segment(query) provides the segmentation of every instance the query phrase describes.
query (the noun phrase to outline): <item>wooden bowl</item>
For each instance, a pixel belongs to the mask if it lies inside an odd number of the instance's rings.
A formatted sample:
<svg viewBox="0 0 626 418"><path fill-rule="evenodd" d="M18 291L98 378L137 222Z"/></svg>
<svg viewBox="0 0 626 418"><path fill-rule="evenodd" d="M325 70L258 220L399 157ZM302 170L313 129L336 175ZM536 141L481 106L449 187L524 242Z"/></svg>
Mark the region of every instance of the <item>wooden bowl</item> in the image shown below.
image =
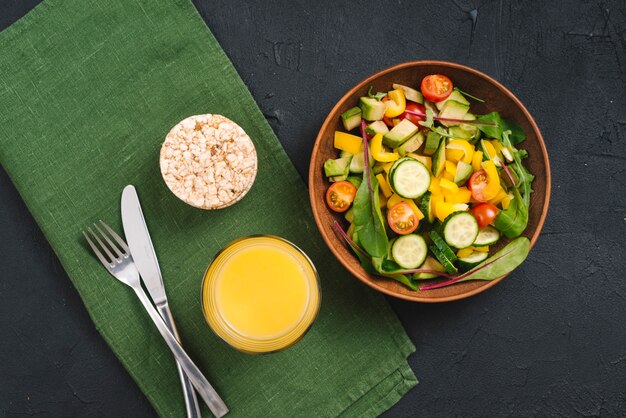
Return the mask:
<svg viewBox="0 0 626 418"><path fill-rule="evenodd" d="M338 260L356 277L369 286L383 293L406 300L422 302L443 302L461 299L477 294L493 286L507 276L490 281L469 281L438 289L423 291L413 291L391 279L376 276L366 273L349 247L333 228L333 222L337 220L342 226L347 227L342 215L331 211L325 203L325 193L330 184L324 175L323 164L329 158L337 158L338 153L333 146L333 138L335 130L343 130L339 115L350 108L356 106L359 97L367 95L368 87L373 85L373 91L389 91L393 82L413 87L418 86L424 76L436 73L446 74L460 88L483 99L486 103L472 102L471 111L476 114L485 114L496 110L505 118L515 122L524 129L527 139L517 146L530 152L524 164L536 177L533 183L528 225L523 235L531 239L531 249L540 234L548 209L551 187L550 167L546 148L539 128L526 108L509 90L490 77L474 69L454 63L438 61L415 61L397 65L370 76L348 91L333 108L319 131L312 153L309 171L309 190L311 206L318 227L325 241ZM506 244L500 242L495 251Z"/></svg>

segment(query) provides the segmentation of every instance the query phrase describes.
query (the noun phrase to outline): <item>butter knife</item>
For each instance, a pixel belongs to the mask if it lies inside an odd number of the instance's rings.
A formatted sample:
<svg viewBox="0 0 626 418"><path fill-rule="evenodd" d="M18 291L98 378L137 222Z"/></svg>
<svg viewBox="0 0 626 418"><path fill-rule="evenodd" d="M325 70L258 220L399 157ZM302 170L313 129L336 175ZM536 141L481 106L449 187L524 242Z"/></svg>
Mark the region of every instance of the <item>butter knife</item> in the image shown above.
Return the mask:
<svg viewBox="0 0 626 418"><path fill-rule="evenodd" d="M121 201L121 212L124 231L132 257L144 284L157 310L172 333L181 342L169 307L158 262L147 227L135 187L129 184L123 191ZM196 394L191 383L177 362L178 373L180 377L186 406L187 418L200 418L201 414ZM227 413L228 409L217 393L215 393L215 405L208 405L215 416L220 417Z"/></svg>

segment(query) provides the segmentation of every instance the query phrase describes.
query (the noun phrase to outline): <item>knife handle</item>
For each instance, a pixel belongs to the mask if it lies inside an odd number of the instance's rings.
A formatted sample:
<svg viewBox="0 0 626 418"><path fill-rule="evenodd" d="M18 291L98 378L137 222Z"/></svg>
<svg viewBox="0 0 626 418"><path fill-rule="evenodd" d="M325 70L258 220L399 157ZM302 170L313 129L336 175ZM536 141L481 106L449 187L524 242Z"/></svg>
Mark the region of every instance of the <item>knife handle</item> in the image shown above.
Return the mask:
<svg viewBox="0 0 626 418"><path fill-rule="evenodd" d="M174 356L195 388L198 392L213 414L218 418L222 417L229 411L223 401L212 386L193 362L186 353L174 336L169 330L158 312L154 307L142 287L133 285L133 289L159 331Z"/></svg>
<svg viewBox="0 0 626 418"><path fill-rule="evenodd" d="M199 403L192 385L182 368L179 362L177 360L177 368L181 383L185 404L187 415L188 418L201 418ZM167 327L180 343L180 337L178 333L170 310L167 304L161 304L156 306L159 313Z"/></svg>

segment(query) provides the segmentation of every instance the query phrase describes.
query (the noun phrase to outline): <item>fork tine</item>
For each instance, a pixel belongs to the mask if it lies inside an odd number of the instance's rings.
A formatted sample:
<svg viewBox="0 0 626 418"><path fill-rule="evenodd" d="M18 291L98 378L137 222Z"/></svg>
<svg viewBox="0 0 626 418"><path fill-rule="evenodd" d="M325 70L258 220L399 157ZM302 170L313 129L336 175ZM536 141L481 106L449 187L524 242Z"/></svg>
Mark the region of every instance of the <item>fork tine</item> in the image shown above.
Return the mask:
<svg viewBox="0 0 626 418"><path fill-rule="evenodd" d="M111 249L113 249L119 258L123 257L122 253L119 249L111 240L106 233L103 232L95 222L94 224L93 224L96 229L109 245Z"/></svg>
<svg viewBox="0 0 626 418"><path fill-rule="evenodd" d="M110 268L110 267L112 263L106 259L97 247L85 232L86 231L82 231L83 234L91 248L100 261L105 267Z"/></svg>
<svg viewBox="0 0 626 418"><path fill-rule="evenodd" d="M125 241L111 228L105 223L101 220L98 221L102 224L102 225L124 250L125 254L123 255L128 255L130 250Z"/></svg>
<svg viewBox="0 0 626 418"><path fill-rule="evenodd" d="M117 259L106 246L102 241L97 234L95 234L91 228L88 228L88 230L91 234L93 238L97 241L101 248L108 256L112 261L110 262L114 263L118 260Z"/></svg>

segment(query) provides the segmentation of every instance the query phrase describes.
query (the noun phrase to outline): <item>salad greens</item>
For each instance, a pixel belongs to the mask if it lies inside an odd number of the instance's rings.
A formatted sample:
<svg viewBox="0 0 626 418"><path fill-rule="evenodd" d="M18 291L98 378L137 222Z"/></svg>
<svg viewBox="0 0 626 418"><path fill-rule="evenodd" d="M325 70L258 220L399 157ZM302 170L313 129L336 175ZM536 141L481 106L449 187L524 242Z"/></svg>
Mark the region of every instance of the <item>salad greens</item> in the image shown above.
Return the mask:
<svg viewBox="0 0 626 418"><path fill-rule="evenodd" d="M326 202L333 211L343 213L350 226L346 232L337 221L333 225L355 253L366 273L395 279L412 290L430 290L469 280L493 280L512 271L527 257L531 242L521 235L527 226L534 177L522 163L529 153L515 147L527 138L522 128L515 123L502 118L497 111L478 116L470 112L470 103L465 97L482 100L453 86L450 79L439 73L423 78L420 91L397 84L387 93L367 91L367 96L359 98L359 105L349 109L341 116L345 132L335 131L334 146L342 152L337 159L326 161L326 174L331 184L327 191ZM498 245L503 237L514 239L490 257L490 246ZM443 282L418 286L421 281L444 277ZM348 133L359 128L359 135Z"/></svg>

